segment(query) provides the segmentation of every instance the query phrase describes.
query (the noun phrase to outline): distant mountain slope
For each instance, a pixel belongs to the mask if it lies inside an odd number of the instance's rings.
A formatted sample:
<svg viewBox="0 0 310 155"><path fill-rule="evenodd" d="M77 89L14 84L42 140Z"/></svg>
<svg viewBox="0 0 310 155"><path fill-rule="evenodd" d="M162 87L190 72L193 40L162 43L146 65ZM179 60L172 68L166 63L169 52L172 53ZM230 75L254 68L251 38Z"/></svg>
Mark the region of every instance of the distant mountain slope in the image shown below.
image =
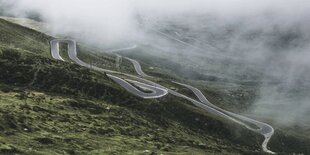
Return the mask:
<svg viewBox="0 0 310 155"><path fill-rule="evenodd" d="M50 47L49 46L49 41L52 37L47 36L42 33L38 32L32 30L9 22L3 19L0 19L0 46L10 48L17 48L30 51L36 54L39 54L44 56L48 56Z"/></svg>
<svg viewBox="0 0 310 155"><path fill-rule="evenodd" d="M32 19L24 18L18 18L12 17L0 16L1 19L4 19L10 22L30 28L39 32L43 32L44 34L48 34L48 28L49 28L48 24L41 22L36 21Z"/></svg>

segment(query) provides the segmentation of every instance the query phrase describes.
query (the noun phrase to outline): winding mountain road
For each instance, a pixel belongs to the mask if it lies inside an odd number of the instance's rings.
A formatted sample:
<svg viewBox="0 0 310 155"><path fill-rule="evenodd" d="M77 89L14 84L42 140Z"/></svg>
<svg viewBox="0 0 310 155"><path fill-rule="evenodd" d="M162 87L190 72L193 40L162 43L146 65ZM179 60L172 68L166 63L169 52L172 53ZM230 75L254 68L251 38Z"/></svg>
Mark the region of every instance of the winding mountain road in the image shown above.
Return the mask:
<svg viewBox="0 0 310 155"><path fill-rule="evenodd" d="M115 49L106 51L107 52L117 52L127 50L135 49L137 46L138 45L134 45L124 48Z"/></svg>
<svg viewBox="0 0 310 155"><path fill-rule="evenodd" d="M147 76L143 71L139 62L135 60L129 58L125 58L127 59L132 63L134 67L136 72L137 72L137 74L143 77L147 77Z"/></svg>
<svg viewBox="0 0 310 155"><path fill-rule="evenodd" d="M77 57L76 44L75 40L65 39L55 39L50 42L51 46L51 53L53 58L62 61L66 61L60 56L59 49L59 42L64 42L68 44L68 54L70 59L76 63L82 66L98 71L108 73L107 76L124 88L126 90L135 95L145 99L156 98L162 97L169 93L176 96L187 100L193 103L194 105L203 109L210 113L228 120L230 120L245 127L250 130L259 133L265 137L262 147L263 151L269 153L273 154L275 153L267 149L267 145L270 139L274 132L273 128L269 125L265 123L254 120L250 118L233 113L220 108L210 103L205 97L200 90L191 86L185 84L174 82L180 85L186 87L194 92L194 94L198 97L199 101L196 100L174 91L167 88L149 80L142 78L148 76L143 71L138 61L128 58L126 58L132 62L137 73L140 77L115 71L100 68L86 63L82 61ZM133 78L134 80L124 79L110 74L115 74L122 75ZM130 47L113 50L112 51L128 50L136 47L136 45ZM139 88L146 91L138 90ZM257 128L252 127L254 124Z"/></svg>
<svg viewBox="0 0 310 155"><path fill-rule="evenodd" d="M197 97L200 101L201 102L208 106L213 108L229 116L238 120L239 120L239 124L244 126L248 129L252 131L256 132L264 136L265 138L264 143L263 141L262 147L264 151L269 153L273 153L272 151L268 150L267 145L270 139L274 132L274 129L269 125L265 123L257 121L253 119L243 116L236 114L220 108L214 105L206 99L206 98L200 90L196 88L189 85L184 84L176 82L173 83L175 83L185 87L191 90ZM254 128L253 125L257 127L259 128Z"/></svg>
<svg viewBox="0 0 310 155"><path fill-rule="evenodd" d="M159 98L164 96L169 92L165 89L159 88L160 87L152 86L147 84L132 80L126 79L128 80L124 80L116 76L110 75L108 73L108 77L109 77L114 81L120 85L129 92L130 92L142 98L148 99L151 98ZM148 93L141 91L137 88L132 86L132 84L136 86L147 91L149 91L152 93ZM133 83L131 84L129 83Z"/></svg>
<svg viewBox="0 0 310 155"><path fill-rule="evenodd" d="M265 123L240 115L236 114L220 108L214 105L208 100L207 99L200 90L196 88L186 84L175 82L173 82L179 85L183 86L191 90L196 95L200 102L197 101L184 95L179 93L172 90L168 90L169 92L170 93L174 95L185 99L191 102L197 106L203 109L204 109L210 113L217 115L230 120L243 126L252 131L260 134L264 136L265 140L262 144L263 151L269 153L273 154L275 153L269 150L268 151L267 145L274 132L274 131L273 127ZM133 65L137 66L136 72L142 77L146 75L144 72L141 72L141 67L139 62L135 61ZM254 126L258 127L256 128L252 127Z"/></svg>
<svg viewBox="0 0 310 155"><path fill-rule="evenodd" d="M162 97L168 94L168 90L162 87L158 87L151 85L135 81L127 80L131 82L132 83L130 83L125 80L110 74L117 74L128 75L130 74L125 74L115 71L104 69L94 66L91 65L84 62L77 57L76 43L74 40L66 39L55 39L50 42L51 44L51 53L53 58L58 60L65 61L60 55L59 50L59 42L63 42L68 43L68 55L71 60L80 65L87 68L102 72L111 73L106 75L120 85L128 91L137 96L144 98L157 98ZM136 88L137 87L150 91L150 93L147 93ZM118 49L118 51L126 49L126 50L130 48L124 48L122 49Z"/></svg>
<svg viewBox="0 0 310 155"><path fill-rule="evenodd" d="M51 49L52 53L51 51L52 58L55 58L53 59L64 61L64 59L60 56L59 47L59 41L61 40L55 39L51 41L50 40ZM69 45L69 43L67 42L65 43L68 43L68 47ZM62 41L64 42L66 41Z"/></svg>

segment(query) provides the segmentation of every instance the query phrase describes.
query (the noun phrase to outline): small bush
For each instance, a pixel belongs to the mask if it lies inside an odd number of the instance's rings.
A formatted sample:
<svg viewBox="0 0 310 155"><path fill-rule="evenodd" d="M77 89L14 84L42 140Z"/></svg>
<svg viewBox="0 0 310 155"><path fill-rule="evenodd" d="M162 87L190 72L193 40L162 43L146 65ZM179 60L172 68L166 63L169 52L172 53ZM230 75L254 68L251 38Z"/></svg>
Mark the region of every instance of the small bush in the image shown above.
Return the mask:
<svg viewBox="0 0 310 155"><path fill-rule="evenodd" d="M4 59L13 60L15 61L21 58L21 53L19 53L19 52L12 49L3 49L0 54L0 57Z"/></svg>

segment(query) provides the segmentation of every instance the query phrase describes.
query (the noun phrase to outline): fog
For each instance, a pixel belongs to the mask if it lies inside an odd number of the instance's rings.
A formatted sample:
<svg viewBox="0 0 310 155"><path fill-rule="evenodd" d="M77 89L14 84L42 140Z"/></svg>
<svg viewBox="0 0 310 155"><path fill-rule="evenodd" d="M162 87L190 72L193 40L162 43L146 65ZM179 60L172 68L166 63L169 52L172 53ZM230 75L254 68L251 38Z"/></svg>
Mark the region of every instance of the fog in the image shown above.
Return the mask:
<svg viewBox="0 0 310 155"><path fill-rule="evenodd" d="M123 43L151 44L160 48L162 52L152 53L164 57L171 57L172 61L184 63L184 66L190 66L205 75L212 75L230 82L254 81L259 83L257 100L247 113L258 117L263 116L283 125L301 125L310 124L310 119L307 115L310 111L309 95L310 69L310 0L223 0L171 0L167 1L155 0L48 0L0 0L0 9L5 14L16 16L24 16L36 14L45 22L51 25L50 33L56 36L70 36L100 46L106 47ZM155 31L165 32L170 38Z"/></svg>
<svg viewBox="0 0 310 155"><path fill-rule="evenodd" d="M27 16L29 12L38 14L42 20L51 25L51 34L55 35L67 35L79 38L83 38L91 42L113 42L125 38L129 38L135 29L132 24L133 24L131 15L132 9L127 1L89 0L68 0L64 1L60 0L47 1L37 0L4 0L3 3L14 5L6 11L15 16Z"/></svg>

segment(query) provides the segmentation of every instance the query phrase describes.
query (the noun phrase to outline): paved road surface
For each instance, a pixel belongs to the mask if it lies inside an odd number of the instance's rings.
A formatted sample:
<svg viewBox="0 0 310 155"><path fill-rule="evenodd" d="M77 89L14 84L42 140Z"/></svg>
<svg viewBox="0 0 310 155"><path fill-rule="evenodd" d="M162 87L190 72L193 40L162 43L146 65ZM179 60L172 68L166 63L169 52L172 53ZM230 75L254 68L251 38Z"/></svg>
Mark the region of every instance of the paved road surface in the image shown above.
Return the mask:
<svg viewBox="0 0 310 155"><path fill-rule="evenodd" d="M59 41L55 39L55 40L50 41L51 49L52 53L51 51L52 56L54 59L64 61L64 59L60 56L59 47Z"/></svg>
<svg viewBox="0 0 310 155"><path fill-rule="evenodd" d="M127 59L132 63L134 67L136 72L137 72L137 74L143 77L146 77L147 76L142 70L140 63L137 61L129 58L125 58Z"/></svg>
<svg viewBox="0 0 310 155"><path fill-rule="evenodd" d="M142 98L148 99L151 98L159 98L165 96L169 92L165 89L150 85L136 81L132 80L124 80L116 76L115 76L108 74L108 78L109 77L114 81L120 85L129 92L130 92ZM135 87L133 87L132 84L141 88L139 89L143 89L147 91L149 91L152 93L141 91ZM129 83L133 83L131 84Z"/></svg>
<svg viewBox="0 0 310 155"><path fill-rule="evenodd" d="M132 46L124 48L115 49L106 51L107 52L117 52L127 50L135 49L137 46L138 45L132 45Z"/></svg>

